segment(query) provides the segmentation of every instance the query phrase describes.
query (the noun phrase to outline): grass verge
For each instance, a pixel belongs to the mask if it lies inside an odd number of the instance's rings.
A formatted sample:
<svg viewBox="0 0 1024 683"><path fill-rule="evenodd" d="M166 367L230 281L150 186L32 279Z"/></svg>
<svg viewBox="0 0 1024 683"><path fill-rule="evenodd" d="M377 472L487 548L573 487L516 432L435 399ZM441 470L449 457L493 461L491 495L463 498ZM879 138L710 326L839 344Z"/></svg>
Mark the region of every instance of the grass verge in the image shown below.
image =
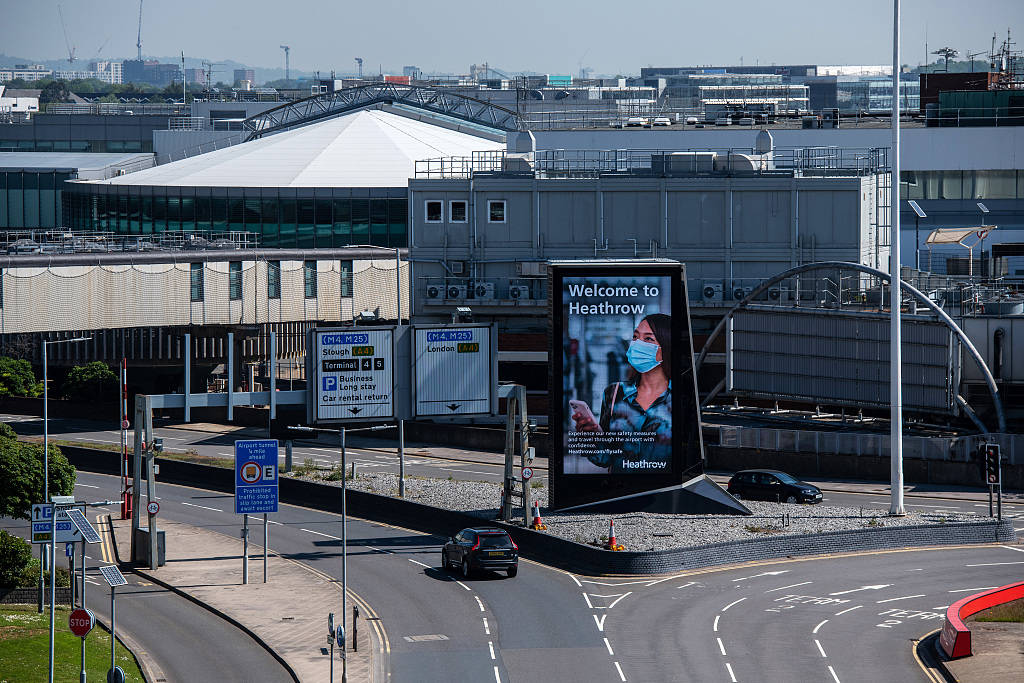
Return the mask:
<svg viewBox="0 0 1024 683"><path fill-rule="evenodd" d="M1024 599L1020 599L1014 601L993 607L983 611L974 616L974 620L981 622L1015 622L1020 623L1024 622Z"/></svg>
<svg viewBox="0 0 1024 683"><path fill-rule="evenodd" d="M1 663L0 683L36 683L47 679L49 643L49 612L38 613L35 605L4 605L0 610L0 659ZM69 607L57 607L55 624L54 681L79 681L81 639L71 633L68 626ZM105 681L110 665L110 634L98 626L85 638L86 672L88 681ZM140 682L144 680L135 659L118 640L115 656L116 663L125 672L127 681Z"/></svg>

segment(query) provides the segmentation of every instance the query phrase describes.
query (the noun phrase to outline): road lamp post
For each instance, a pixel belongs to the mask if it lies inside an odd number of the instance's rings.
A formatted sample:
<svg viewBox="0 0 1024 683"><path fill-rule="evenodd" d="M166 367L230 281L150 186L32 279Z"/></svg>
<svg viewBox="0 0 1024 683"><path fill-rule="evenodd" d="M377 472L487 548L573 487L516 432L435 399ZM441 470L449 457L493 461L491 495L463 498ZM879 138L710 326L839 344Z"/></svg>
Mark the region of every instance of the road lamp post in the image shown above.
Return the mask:
<svg viewBox="0 0 1024 683"><path fill-rule="evenodd" d="M890 380L891 426L890 430L891 488L890 515L904 515L903 490L902 408L901 297L899 183L900 163L899 134L900 130L900 0L893 0L893 47L892 82L891 139L890 219L891 225L890 256L891 310L890 351Z"/></svg>
<svg viewBox="0 0 1024 683"><path fill-rule="evenodd" d="M43 504L50 503L48 485L49 474L48 451L48 346L53 344L68 343L91 340L93 337L77 337L68 339L52 340L43 340L43 374L44 396L43 418L44 438L44 489ZM55 588L56 563L54 558L55 539L57 528L57 510L55 504L52 508L51 521L50 565L51 569L51 602L49 648L50 653L49 664L49 679L50 683L54 681L54 669L53 654L55 630L55 624L53 600ZM43 611L43 584L44 562L41 556L39 577L39 613Z"/></svg>

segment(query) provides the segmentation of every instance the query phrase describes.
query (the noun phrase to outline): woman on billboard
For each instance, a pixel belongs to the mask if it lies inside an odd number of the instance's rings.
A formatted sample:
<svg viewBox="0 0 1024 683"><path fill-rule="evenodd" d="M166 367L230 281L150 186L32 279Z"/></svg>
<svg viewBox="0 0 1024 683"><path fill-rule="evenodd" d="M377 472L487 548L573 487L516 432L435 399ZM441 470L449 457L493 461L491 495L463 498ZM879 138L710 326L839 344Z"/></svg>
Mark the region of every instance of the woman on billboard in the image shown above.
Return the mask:
<svg viewBox="0 0 1024 683"><path fill-rule="evenodd" d="M596 466L608 469L610 473L634 473L667 471L671 466L672 449L671 338L671 317L664 314L650 314L636 326L625 356L630 367L627 380L611 384L604 390L600 418L596 418L588 405L584 401L570 400L576 431L610 433L622 433L623 437L618 444L609 444L586 457Z"/></svg>

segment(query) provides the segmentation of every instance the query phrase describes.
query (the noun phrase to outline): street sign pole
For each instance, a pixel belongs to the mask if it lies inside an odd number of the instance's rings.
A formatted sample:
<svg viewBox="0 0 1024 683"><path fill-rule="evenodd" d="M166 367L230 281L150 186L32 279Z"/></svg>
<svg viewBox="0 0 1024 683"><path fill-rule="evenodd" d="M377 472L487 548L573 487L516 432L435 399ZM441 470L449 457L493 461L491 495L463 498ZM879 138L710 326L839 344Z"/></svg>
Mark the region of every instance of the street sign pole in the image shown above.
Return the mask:
<svg viewBox="0 0 1024 683"><path fill-rule="evenodd" d="M248 584L248 514L243 514L243 527L242 531L243 547L243 576L242 581L243 585Z"/></svg>
<svg viewBox="0 0 1024 683"><path fill-rule="evenodd" d="M342 597L341 625L343 629L347 613L347 524L346 495L347 491L345 474L346 468L346 427L340 426L340 462L342 473L341 483L342 547L342 567L341 571ZM341 644L342 650L342 683L347 683L347 662L345 655L346 644Z"/></svg>
<svg viewBox="0 0 1024 683"><path fill-rule="evenodd" d="M111 592L111 646L110 655L111 661L110 674L108 674L108 680L114 672L116 667L115 657L116 627L115 594L115 586L110 586Z"/></svg>
<svg viewBox="0 0 1024 683"><path fill-rule="evenodd" d="M50 570L51 574L50 601L50 621L49 644L49 683L53 683L54 679L54 654L55 632L55 593L56 571L55 550L56 544L58 508L57 504L53 504L52 508L51 523L50 554L51 561Z"/></svg>
<svg viewBox="0 0 1024 683"><path fill-rule="evenodd" d="M268 555L269 535L268 518L267 513L263 513L263 520L263 582L267 584L268 574Z"/></svg>
<svg viewBox="0 0 1024 683"><path fill-rule="evenodd" d="M399 497L405 498L406 489L405 484L405 458L404 435L404 420L398 420L398 438L399 472L400 479L399 484Z"/></svg>

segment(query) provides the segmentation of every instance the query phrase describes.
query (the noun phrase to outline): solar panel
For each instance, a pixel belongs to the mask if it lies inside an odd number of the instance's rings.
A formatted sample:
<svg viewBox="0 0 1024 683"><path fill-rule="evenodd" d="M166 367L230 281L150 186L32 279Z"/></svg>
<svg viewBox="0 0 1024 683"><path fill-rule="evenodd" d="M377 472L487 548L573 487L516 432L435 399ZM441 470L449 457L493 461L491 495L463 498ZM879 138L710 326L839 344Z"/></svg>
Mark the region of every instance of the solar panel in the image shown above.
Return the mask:
<svg viewBox="0 0 1024 683"><path fill-rule="evenodd" d="M128 584L127 581L120 571L117 566L110 565L108 566L101 566L99 569L104 579L110 587L114 587Z"/></svg>
<svg viewBox="0 0 1024 683"><path fill-rule="evenodd" d="M68 517L81 533L86 543L97 543L101 542L101 538L95 529L81 511L77 509L67 509L66 513Z"/></svg>

